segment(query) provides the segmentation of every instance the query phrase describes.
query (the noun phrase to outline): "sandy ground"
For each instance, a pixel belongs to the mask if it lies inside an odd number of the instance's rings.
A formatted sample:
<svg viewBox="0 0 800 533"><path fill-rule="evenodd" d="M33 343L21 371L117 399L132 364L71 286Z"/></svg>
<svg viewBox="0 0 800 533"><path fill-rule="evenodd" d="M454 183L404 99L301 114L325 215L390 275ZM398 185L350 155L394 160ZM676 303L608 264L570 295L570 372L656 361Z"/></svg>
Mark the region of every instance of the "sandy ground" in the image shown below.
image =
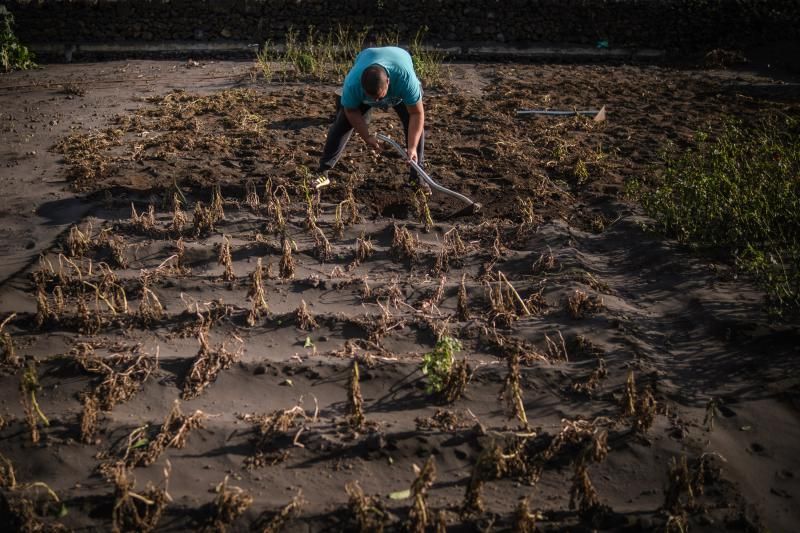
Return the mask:
<svg viewBox="0 0 800 533"><path fill-rule="evenodd" d="M0 78L2 185L0 240L0 315L18 361L5 351L0 391L1 512L7 522L106 530L115 523L141 531L124 511L154 509L159 487L170 495L156 529L170 531L193 529L336 531L412 528L414 501L427 503L429 523L455 531L519 530L518 507L523 499L543 531L659 531L685 523L694 531L792 531L800 520L798 330L792 325L771 323L763 308L763 295L728 268L645 231L647 219L623 197L625 182L657 170L660 148L687 146L696 130L731 114L749 122L769 111L799 115L798 82L740 71L675 69L651 66L453 64L450 84L426 90L428 169L434 178L484 204L480 214L462 215L456 201L434 193L429 228L419 220L403 163L389 152L373 155L354 139L321 196L305 198L301 185L306 168L314 168L332 115L334 86L253 79L249 62L131 62L46 66ZM419 363L441 334L462 340L456 359L468 363L464 394L451 402L427 391ZM609 120L597 124L588 117L519 118L516 108L591 108L606 105ZM18 365L32 367L39 384L34 396L49 426L30 408L41 434L36 444L24 409L26 374ZM212 206L217 184L224 214L210 229L198 228L197 205ZM417 499L389 494L408 489L430 457L436 473ZM354 424L350 379L357 360L365 423ZM266 311L254 314L253 277L260 259ZM390 114L378 113L372 127L400 139L399 122ZM518 390L527 424L499 394L509 383ZM344 488L355 480L369 499L360 513ZM101 402L94 432L86 425L86 396ZM69 231L75 225L89 237L85 250L70 249ZM403 257L393 240L408 229L415 257ZM179 190L187 220L182 229L174 225L173 200ZM198 381L192 377L203 364L222 366ZM140 214L153 207L153 219L131 220L131 203ZM371 242L373 251L357 261L359 240ZM178 399L182 415L161 427ZM286 247L292 251L293 273L280 261ZM120 471L135 481L126 500ZM218 259L228 243L232 274ZM65 506L61 509L37 481L48 485ZM304 324L297 310L305 307L315 324ZM307 227L309 201L319 230ZM471 487L482 503L464 503ZM220 495L243 505L219 506ZM353 199L359 220L348 220ZM173 438L182 422L189 434ZM345 220L337 232L337 208Z"/></svg>

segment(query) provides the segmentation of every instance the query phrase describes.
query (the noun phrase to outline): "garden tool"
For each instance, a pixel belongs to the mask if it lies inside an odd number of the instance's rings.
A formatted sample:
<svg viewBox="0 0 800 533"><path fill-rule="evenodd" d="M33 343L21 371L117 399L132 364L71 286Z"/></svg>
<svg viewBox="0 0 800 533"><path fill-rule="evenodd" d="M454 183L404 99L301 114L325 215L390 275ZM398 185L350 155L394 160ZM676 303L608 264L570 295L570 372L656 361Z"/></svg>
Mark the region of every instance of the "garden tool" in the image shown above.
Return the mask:
<svg viewBox="0 0 800 533"><path fill-rule="evenodd" d="M479 211L482 207L480 203L475 202L469 198L459 193L442 186L432 179L422 168L417 162L412 160L408 157L405 149L398 143L389 137L377 132L376 137L392 146L401 156L404 160L412 166L420 178L424 180L432 189L457 199L462 202L468 204L467 206L451 216L474 214Z"/></svg>

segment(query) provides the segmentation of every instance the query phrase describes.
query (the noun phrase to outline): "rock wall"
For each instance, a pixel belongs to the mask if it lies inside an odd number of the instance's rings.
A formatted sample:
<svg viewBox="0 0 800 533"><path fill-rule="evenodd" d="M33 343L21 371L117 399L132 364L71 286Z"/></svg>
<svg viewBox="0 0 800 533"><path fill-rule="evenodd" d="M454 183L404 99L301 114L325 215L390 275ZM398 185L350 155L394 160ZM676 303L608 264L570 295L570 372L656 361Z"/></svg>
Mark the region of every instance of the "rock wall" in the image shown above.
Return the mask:
<svg viewBox="0 0 800 533"><path fill-rule="evenodd" d="M6 5L16 17L16 34L25 43L100 43L134 41L244 41L256 43L283 41L289 28L296 28L303 35L310 25L324 33L345 25L353 29L371 28L371 35L386 31L398 34L401 41L408 42L420 28L427 27L425 43L468 42L493 43L524 46L534 43L593 45L606 40L610 47L658 48L675 51L758 45L778 39L797 40L800 35L800 0L437 0L396 2L388 0L6 0Z"/></svg>

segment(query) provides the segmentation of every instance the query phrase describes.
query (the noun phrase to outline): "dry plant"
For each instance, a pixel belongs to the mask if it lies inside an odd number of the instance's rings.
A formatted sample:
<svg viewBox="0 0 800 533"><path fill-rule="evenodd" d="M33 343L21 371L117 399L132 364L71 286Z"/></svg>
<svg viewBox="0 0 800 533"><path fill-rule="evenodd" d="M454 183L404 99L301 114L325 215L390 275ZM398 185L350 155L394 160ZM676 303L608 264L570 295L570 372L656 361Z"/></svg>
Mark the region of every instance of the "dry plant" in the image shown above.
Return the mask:
<svg viewBox="0 0 800 533"><path fill-rule="evenodd" d="M260 317L265 315L269 312L269 308L266 299L263 283L263 274L262 259L258 257L256 267L250 277L251 281L251 286L248 292L247 297L251 299L253 303L248 315L247 320L248 325L252 327L255 326L256 322Z"/></svg>
<svg viewBox="0 0 800 533"><path fill-rule="evenodd" d="M682 455L679 461L673 456L668 465L668 485L665 491L665 500L662 508L670 512L678 514L682 513L685 507L695 507L695 492L692 481L693 477L691 474L686 456ZM686 496L685 502L681 500L684 493Z"/></svg>
<svg viewBox="0 0 800 533"><path fill-rule="evenodd" d="M220 245L218 259L218 264L223 265L224 267L224 271L222 276L222 280L230 282L235 280L236 276L233 269L233 263L229 236L225 235L223 237L223 243Z"/></svg>
<svg viewBox="0 0 800 533"><path fill-rule="evenodd" d="M420 310L425 314L434 313L438 315L441 314L438 310L438 306L444 296L444 292L447 280L446 276L442 275L439 280L437 287L429 297L422 301L420 305Z"/></svg>
<svg viewBox="0 0 800 533"><path fill-rule="evenodd" d="M278 533L284 529L286 525L291 519L299 514L300 510L305 503L305 501L302 495L302 490L299 489L292 501L278 511L272 518L269 523L264 526L263 533Z"/></svg>
<svg viewBox="0 0 800 533"><path fill-rule="evenodd" d="M467 252L466 246L461 238L457 228L453 227L444 234L442 239L442 243L439 255L437 256L434 268L436 272L443 272L448 271L451 265L461 260Z"/></svg>
<svg viewBox="0 0 800 533"><path fill-rule="evenodd" d="M16 313L12 313L0 323L0 366L4 366L18 368L22 366L22 360L16 353L15 345L11 336L7 331L4 331L6 326L11 320L15 318Z"/></svg>
<svg viewBox="0 0 800 533"><path fill-rule="evenodd" d="M566 306L570 316L574 319L578 319L583 318L588 315L596 313L604 307L602 298L595 296L589 296L586 292L576 289L573 294L568 297Z"/></svg>
<svg viewBox="0 0 800 533"><path fill-rule="evenodd" d="M149 204L147 211L143 211L141 214L136 211L135 205L131 202L131 224L136 230L144 234L152 234L156 232L156 227L155 208L153 204Z"/></svg>
<svg viewBox="0 0 800 533"><path fill-rule="evenodd" d="M471 369L465 358L460 361L455 360L444 380L442 389L438 395L441 400L447 403L453 403L464 395L472 373Z"/></svg>
<svg viewBox="0 0 800 533"><path fill-rule="evenodd" d="M97 431L99 402L93 394L88 393L83 395L83 409L81 419L81 442L88 444L94 443Z"/></svg>
<svg viewBox="0 0 800 533"><path fill-rule="evenodd" d="M319 326L308 310L306 302L302 299L300 305L296 311L296 323L299 329L310 331Z"/></svg>
<svg viewBox="0 0 800 533"><path fill-rule="evenodd" d="M317 258L323 263L327 262L333 257L333 253L331 245L329 241L320 227L315 225L312 230L315 244L314 245L314 252Z"/></svg>
<svg viewBox="0 0 800 533"><path fill-rule="evenodd" d="M8 489L12 490L16 488L17 484L14 466L10 459L9 459L0 452L0 488Z"/></svg>
<svg viewBox="0 0 800 533"><path fill-rule="evenodd" d="M293 241L287 237L285 235L282 240L282 256L279 265L279 274L282 279L290 279L294 277L295 267L295 263L292 255Z"/></svg>
<svg viewBox="0 0 800 533"><path fill-rule="evenodd" d="M638 396L635 408L635 412L633 424L633 428L636 433L640 435L645 435L654 422L657 409L657 403L652 393L651 387L647 386Z"/></svg>
<svg viewBox="0 0 800 533"><path fill-rule="evenodd" d="M354 256L353 260L348 269L353 269L361 264L374 254L374 247L370 238L369 237L365 238L363 231L360 236L356 238Z"/></svg>
<svg viewBox="0 0 800 533"><path fill-rule="evenodd" d="M425 533L428 526L433 523L432 517L427 502L427 493L435 480L436 474L435 462L433 456L429 457L422 469L413 464L417 476L410 487L411 496L413 500L407 523L405 528L411 533Z"/></svg>
<svg viewBox="0 0 800 533"><path fill-rule="evenodd" d="M161 320L165 316L164 308L156 294L146 285L146 280L142 278L142 291L139 306L137 312L137 317L139 321L144 327L148 327L153 324Z"/></svg>
<svg viewBox="0 0 800 533"><path fill-rule="evenodd" d="M504 384L499 396L499 401L505 401L508 406L511 410L512 416L518 419L522 428L527 430L529 426L522 397L522 391L520 371L520 358L518 352L513 352L507 359L507 375L505 379Z"/></svg>
<svg viewBox="0 0 800 533"><path fill-rule="evenodd" d="M636 414L637 392L634 373L633 369L631 369L628 374L623 399L624 416L633 416Z"/></svg>
<svg viewBox="0 0 800 533"><path fill-rule="evenodd" d="M224 206L224 202L221 191L221 187L219 184L215 184L212 189L212 197L210 207L210 213L215 223L225 219Z"/></svg>
<svg viewBox="0 0 800 533"><path fill-rule="evenodd" d="M363 410L363 399L361 393L359 379L360 381L358 362L354 358L351 372L347 383L348 395L347 410L348 420L348 424L355 429L361 429L365 422L365 416Z"/></svg>
<svg viewBox="0 0 800 533"><path fill-rule="evenodd" d="M544 253L540 254L539 258L534 263L532 267L532 272L535 274L546 272L550 272L556 269L557 265L557 262L551 248L548 245L548 250L547 254Z"/></svg>
<svg viewBox="0 0 800 533"><path fill-rule="evenodd" d="M512 530L518 533L535 533L537 530L535 521L543 519L543 515L539 512L535 513L531 512L527 498L521 498L514 514L514 520Z"/></svg>
<svg viewBox="0 0 800 533"><path fill-rule="evenodd" d="M120 235L113 235L109 232L106 232L106 239L105 243L107 247L114 265L115 265L119 268L127 268L128 264L126 254L127 246L124 237Z"/></svg>
<svg viewBox="0 0 800 533"><path fill-rule="evenodd" d="M182 236L175 241L175 263L173 269L173 273L177 275L187 275L191 272L190 268L185 265L185 243Z"/></svg>
<svg viewBox="0 0 800 533"><path fill-rule="evenodd" d="M359 533L382 533L385 526L385 514L380 505L380 501L365 495L358 482L355 480L345 484L345 490L348 496L348 509L355 523L355 530Z"/></svg>
<svg viewBox="0 0 800 533"><path fill-rule="evenodd" d="M72 257L82 257L88 252L92 245L92 223L88 221L83 232L77 225L71 226L67 238L67 250L71 258Z"/></svg>
<svg viewBox="0 0 800 533"><path fill-rule="evenodd" d="M598 508L600 504L597 492L593 485L589 476L586 463L580 461L575 463L575 469L570 490L570 497L569 508L572 510L577 508L582 515L589 514Z"/></svg>
<svg viewBox="0 0 800 533"><path fill-rule="evenodd" d="M465 283L466 277L466 273L463 272L457 298L457 318L461 321L466 321L470 319L469 301Z"/></svg>
<svg viewBox="0 0 800 533"><path fill-rule="evenodd" d="M302 180L300 184L301 189L304 194L306 202L306 215L304 221L304 225L307 230L314 230L317 226L316 222L319 216L320 202L320 190L313 191L309 184L313 179L308 168L304 166L300 166L297 170L301 173Z"/></svg>
<svg viewBox="0 0 800 533"><path fill-rule="evenodd" d="M20 385L20 398L31 435L31 441L35 444L39 442L40 438L39 421L47 428L49 425L49 420L42 411L39 405L36 397L36 393L40 388L35 361L30 361L21 376Z"/></svg>
<svg viewBox="0 0 800 533"><path fill-rule="evenodd" d="M428 196L422 188L418 188L415 192L413 197L415 210L418 220L423 226L425 233L429 232L433 226L433 222L428 202Z"/></svg>
<svg viewBox="0 0 800 533"><path fill-rule="evenodd" d="M235 486L228 486L228 475L224 479L215 489L217 496L213 506L212 515L203 531L209 533L221 533L227 531L234 521L249 508L253 501L253 497L239 487Z"/></svg>
<svg viewBox="0 0 800 533"><path fill-rule="evenodd" d="M201 201L197 201L194 208L193 217L194 237L206 236L213 232L217 221L211 209L205 207Z"/></svg>
<svg viewBox="0 0 800 533"><path fill-rule="evenodd" d="M252 211L257 213L260 207L261 203L257 190L255 183L252 179L248 179L245 183L245 203Z"/></svg>
<svg viewBox="0 0 800 533"><path fill-rule="evenodd" d="M545 332L545 338L547 349L547 358L552 361L568 361L569 359L565 341L559 329L558 332L558 340L551 339Z"/></svg>
<svg viewBox="0 0 800 533"><path fill-rule="evenodd" d="M267 199L267 212L270 218L270 224L271 228L274 233L284 233L286 227L288 208L290 204L290 199L287 190L283 185L279 185L273 188L271 178L266 182L265 191Z"/></svg>
<svg viewBox="0 0 800 533"><path fill-rule="evenodd" d="M597 390L600 385L600 382L607 377L607 370L604 358L598 357L596 367L587 378L581 381L576 381L571 384L571 390L576 393L582 394L591 397L593 393Z"/></svg>
<svg viewBox="0 0 800 533"><path fill-rule="evenodd" d="M173 196L173 205L172 228L176 235L181 236L188 221L187 215L183 210L181 201L178 194L176 192Z"/></svg>
<svg viewBox="0 0 800 533"><path fill-rule="evenodd" d="M508 327L520 316L527 316L531 315L530 309L510 282L502 272L498 271L498 280L492 283L487 281L485 284L487 296L490 303L490 310L489 317L492 324L497 324L503 326Z"/></svg>
<svg viewBox="0 0 800 533"><path fill-rule="evenodd" d="M713 430L716 417L719 413L719 407L721 400L712 397L707 404L706 407L703 424L706 428L707 432ZM0 332L2 332L2 325L0 325Z"/></svg>
<svg viewBox="0 0 800 533"><path fill-rule="evenodd" d="M97 355L91 345L84 343L80 343L71 352L72 358L87 372L101 376L102 380L95 386L89 395L94 398L89 407L98 408L104 411L111 411L114 406L130 399L139 391L145 382L158 367L158 347L154 356L144 352L136 354L115 354L104 358ZM88 405L85 400L84 406Z"/></svg>
<svg viewBox="0 0 800 533"><path fill-rule="evenodd" d="M436 430L448 432L453 432L473 425L474 421L462 413L445 409L441 409L437 408L433 416L424 418L418 416L415 420L416 426L418 430Z"/></svg>
<svg viewBox="0 0 800 533"><path fill-rule="evenodd" d="M114 504L112 512L112 533L135 532L148 533L155 530L166 506L172 500L167 491L170 469L169 464L164 470L164 488L159 488L149 483L141 494L134 491L135 481L129 468L122 464L116 465L113 470L111 478L114 485Z"/></svg>
<svg viewBox="0 0 800 533"><path fill-rule="evenodd" d="M358 223L361 219L358 210L358 206L355 200L352 189L348 189L346 198L338 204L335 210L335 217L333 226L336 237L340 239L344 236L344 227Z"/></svg>
<svg viewBox="0 0 800 533"><path fill-rule="evenodd" d="M405 226L399 227L395 224L393 227L393 237L390 250L395 259L400 260L408 259L410 261L415 261L419 246L419 240L409 232Z"/></svg>
<svg viewBox="0 0 800 533"><path fill-rule="evenodd" d="M184 381L182 395L182 399L191 399L199 396L202 391L215 381L220 371L228 368L241 357L243 350L243 342L239 337L233 337L240 346L233 352L227 350L224 342L212 350L209 345L206 337L208 332L202 329L198 334L198 340L200 348Z"/></svg>
<svg viewBox="0 0 800 533"><path fill-rule="evenodd" d="M282 450L282 445L279 439L296 426L299 420L307 422L310 418L300 404L299 404L287 409L279 409L268 415L243 415L241 419L256 426L257 434L254 442L255 454L245 459L245 466L249 469L277 464L288 457L288 451ZM293 443L298 446L302 446L297 440L305 426L301 425L294 437ZM312 420L316 418L316 414Z"/></svg>
<svg viewBox="0 0 800 533"><path fill-rule="evenodd" d="M121 462L129 467L140 466L148 466L156 462L165 449L170 448L181 449L185 447L190 431L203 427L203 422L207 416L199 410L188 416L183 414L180 408L180 402L176 399L172 408L165 419L157 435L148 441L145 431L147 426L139 428L129 435L126 450ZM112 467L118 463L113 463Z"/></svg>
<svg viewBox="0 0 800 533"><path fill-rule="evenodd" d="M482 450L473 466L471 476L466 489L463 502L461 508L461 514L462 518L482 513L485 507L481 498L481 493L483 485L488 481L501 478L507 469L506 458L503 454L503 450L494 441L490 445Z"/></svg>

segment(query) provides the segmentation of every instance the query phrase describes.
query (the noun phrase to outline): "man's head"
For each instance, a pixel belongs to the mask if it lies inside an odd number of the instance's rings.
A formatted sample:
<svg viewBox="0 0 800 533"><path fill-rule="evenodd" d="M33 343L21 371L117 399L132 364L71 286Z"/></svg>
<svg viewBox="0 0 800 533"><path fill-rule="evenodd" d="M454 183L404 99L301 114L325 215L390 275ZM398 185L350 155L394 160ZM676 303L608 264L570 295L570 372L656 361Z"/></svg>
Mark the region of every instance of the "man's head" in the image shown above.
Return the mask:
<svg viewBox="0 0 800 533"><path fill-rule="evenodd" d="M376 63L368 67L362 72L361 79L361 84L364 91L368 96L376 100L379 100L385 97L388 91L389 83L389 78L384 68Z"/></svg>

